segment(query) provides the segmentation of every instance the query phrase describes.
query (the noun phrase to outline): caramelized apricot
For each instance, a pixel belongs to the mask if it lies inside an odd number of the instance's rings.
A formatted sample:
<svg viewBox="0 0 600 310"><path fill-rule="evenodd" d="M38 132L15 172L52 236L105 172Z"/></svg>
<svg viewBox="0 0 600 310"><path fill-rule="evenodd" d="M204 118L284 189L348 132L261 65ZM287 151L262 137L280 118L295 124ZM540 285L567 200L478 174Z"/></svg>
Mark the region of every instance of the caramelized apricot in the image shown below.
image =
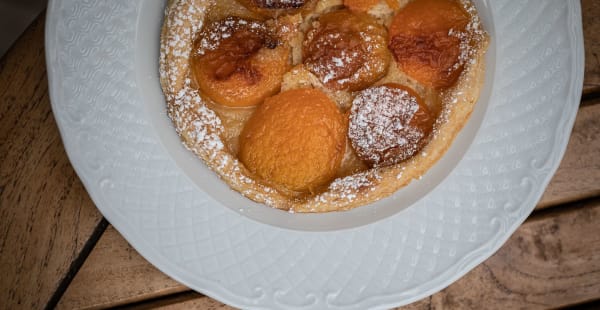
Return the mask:
<svg viewBox="0 0 600 310"><path fill-rule="evenodd" d="M470 19L468 14L457 0L415 0L407 5L395 16L389 29L390 34L389 47L395 59L402 70L414 79L427 86L437 88L445 88L454 84L464 68L464 45L467 44L465 31Z"/></svg>
<svg viewBox="0 0 600 310"><path fill-rule="evenodd" d="M301 192L313 192L333 179L340 166L345 151L346 135L346 120L334 102L321 91L313 89L296 89L283 92L275 96L266 99L264 103L260 105L245 126L240 136L240 150L239 157L242 163L252 172L262 179L272 182L289 190Z"/></svg>
<svg viewBox="0 0 600 310"><path fill-rule="evenodd" d="M365 88L385 75L390 61L389 53L386 47L386 30L371 17L365 14L351 12L347 10L342 10L323 14L308 32L303 45L304 65L313 73L329 88L336 90L348 90L353 91Z"/></svg>
<svg viewBox="0 0 600 310"><path fill-rule="evenodd" d="M304 12L313 8L317 1L315 0L238 0L238 2L248 9L253 12L264 16L275 17L279 16L283 14L292 14L300 12Z"/></svg>
<svg viewBox="0 0 600 310"><path fill-rule="evenodd" d="M194 50L191 60L191 67L193 75L199 88L203 93L214 101L225 106L240 107L257 105L267 97L279 91L283 76L290 66L289 61L289 48L279 42L275 36L271 35L263 23L234 17L229 17L223 20L211 23L201 32L194 44Z"/></svg>
<svg viewBox="0 0 600 310"><path fill-rule="evenodd" d="M354 99L351 111L348 135L350 139L352 146L360 158L371 166L385 166L395 164L406 160L412 157L425 146L433 129L434 117L422 100L415 91L407 87L390 83L365 89Z"/></svg>

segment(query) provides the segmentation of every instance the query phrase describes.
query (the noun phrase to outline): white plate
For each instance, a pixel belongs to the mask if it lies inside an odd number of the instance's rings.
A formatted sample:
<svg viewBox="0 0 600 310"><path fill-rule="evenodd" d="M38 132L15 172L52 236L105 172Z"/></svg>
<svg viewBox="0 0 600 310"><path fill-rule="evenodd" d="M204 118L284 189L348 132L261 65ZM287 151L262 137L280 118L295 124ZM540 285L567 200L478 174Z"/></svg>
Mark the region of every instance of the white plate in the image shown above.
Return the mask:
<svg viewBox="0 0 600 310"><path fill-rule="evenodd" d="M496 44L490 49L488 87L471 121L440 165L414 186L423 191L416 194L401 193L383 203L399 205L395 211L369 206L353 213L308 219L288 218L280 222L263 213L277 212L245 202L249 208L240 207L233 194L189 154L183 151L166 118L157 78L157 40L161 22L163 1L52 0L49 5L46 32L46 49L52 106L68 155L99 210L147 260L175 279L192 288L231 305L243 308L285 308L312 309L335 308L385 308L410 303L446 287L495 252L533 209L564 153L579 103L583 77L583 44L579 1L476 1ZM288 230L273 225L314 231Z"/></svg>

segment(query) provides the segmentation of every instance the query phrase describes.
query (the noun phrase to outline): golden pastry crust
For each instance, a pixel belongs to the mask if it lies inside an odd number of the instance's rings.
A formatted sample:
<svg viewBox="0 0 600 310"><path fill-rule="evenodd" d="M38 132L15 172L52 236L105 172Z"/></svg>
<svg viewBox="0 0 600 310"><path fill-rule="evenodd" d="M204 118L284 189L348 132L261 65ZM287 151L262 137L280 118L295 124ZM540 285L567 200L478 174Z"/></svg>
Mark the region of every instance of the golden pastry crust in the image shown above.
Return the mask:
<svg viewBox="0 0 600 310"><path fill-rule="evenodd" d="M427 103L430 109L437 117L429 143L415 156L403 162L389 166L368 169L357 160L350 147L346 147L346 152L337 176L322 192L306 196L275 188L260 180L238 160L238 140L242 126L252 114L252 110L233 110L217 105L198 91L189 64L194 41L202 26L213 0L171 0L168 5L161 36L160 79L168 107L168 113L185 146L197 155L233 189L253 200L273 207L292 212L326 212L347 210L373 202L387 196L421 176L444 154L468 119L478 98L484 75L484 57L488 42L487 36L480 26L476 11L468 0L459 1L470 15L469 35L476 44L468 47L469 61L465 63L463 71L455 84L439 92L418 83L399 70L396 65L391 65L386 76L374 84L397 83L413 88ZM291 69L283 78L282 90L311 87L322 90L345 112L355 94L347 92L328 89L305 67L300 65ZM339 4L335 1L324 0L317 3L317 9L322 10L329 2ZM388 12L380 16L392 16Z"/></svg>

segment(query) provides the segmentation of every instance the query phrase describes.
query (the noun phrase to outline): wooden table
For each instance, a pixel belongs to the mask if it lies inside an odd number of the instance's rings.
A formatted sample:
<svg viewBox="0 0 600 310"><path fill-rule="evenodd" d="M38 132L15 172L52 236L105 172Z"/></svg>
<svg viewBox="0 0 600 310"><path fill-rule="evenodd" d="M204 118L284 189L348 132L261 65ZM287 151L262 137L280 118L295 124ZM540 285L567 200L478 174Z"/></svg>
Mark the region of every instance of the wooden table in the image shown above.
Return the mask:
<svg viewBox="0 0 600 310"><path fill-rule="evenodd" d="M40 16L29 28L0 62L0 309L26 309L53 308L68 309L113 307L182 309L197 308L224 309L230 307L191 291L160 272L140 257L102 216L91 201L67 159L50 107L44 53L44 17ZM548 308L582 304L593 308L600 307L600 168L600 0L582 0L586 51L585 83L583 97L568 149L560 167L535 211L526 222L496 254L455 283L437 294L406 307L410 309L515 308Z"/></svg>

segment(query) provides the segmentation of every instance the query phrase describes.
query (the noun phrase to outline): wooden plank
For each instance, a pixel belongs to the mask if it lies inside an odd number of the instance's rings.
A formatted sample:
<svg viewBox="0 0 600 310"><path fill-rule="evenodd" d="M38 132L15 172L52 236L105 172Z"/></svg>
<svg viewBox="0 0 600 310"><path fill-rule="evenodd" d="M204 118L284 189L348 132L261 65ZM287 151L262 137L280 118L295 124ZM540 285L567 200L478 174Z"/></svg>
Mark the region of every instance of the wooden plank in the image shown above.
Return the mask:
<svg viewBox="0 0 600 310"><path fill-rule="evenodd" d="M559 167L539 203L537 208L541 209L564 203L571 202L600 195L600 104L593 104L584 106L580 108L573 130L566 153Z"/></svg>
<svg viewBox="0 0 600 310"><path fill-rule="evenodd" d="M185 293L172 295L166 298L163 298L149 302L134 304L123 307L124 310L135 310L158 309L162 310L177 309L192 309L215 310L232 310L237 309L192 291L189 291Z"/></svg>
<svg viewBox="0 0 600 310"><path fill-rule="evenodd" d="M96 306L110 306L134 302L147 298L153 298L176 292L183 291L187 289L162 274L138 255L114 229L109 227L63 297L60 303L61 308L82 308ZM600 121L600 104L582 106L576 121L571 140L564 159L554 178L549 185L538 209L546 208L561 203L593 197L600 194Z"/></svg>
<svg viewBox="0 0 600 310"><path fill-rule="evenodd" d="M56 309L73 309L115 306L189 290L189 289L173 280L151 265L132 248L111 225L100 239L59 302Z"/></svg>
<svg viewBox="0 0 600 310"><path fill-rule="evenodd" d="M50 107L44 55L44 17L36 20L0 62L0 164L0 275L0 298L3 309L39 309L45 307L67 274L73 261L77 258L101 218L67 159Z"/></svg>
<svg viewBox="0 0 600 310"><path fill-rule="evenodd" d="M585 54L585 73L583 93L586 95L594 94L598 95L600 92L600 1L594 0L582 0L582 18L584 34Z"/></svg>

